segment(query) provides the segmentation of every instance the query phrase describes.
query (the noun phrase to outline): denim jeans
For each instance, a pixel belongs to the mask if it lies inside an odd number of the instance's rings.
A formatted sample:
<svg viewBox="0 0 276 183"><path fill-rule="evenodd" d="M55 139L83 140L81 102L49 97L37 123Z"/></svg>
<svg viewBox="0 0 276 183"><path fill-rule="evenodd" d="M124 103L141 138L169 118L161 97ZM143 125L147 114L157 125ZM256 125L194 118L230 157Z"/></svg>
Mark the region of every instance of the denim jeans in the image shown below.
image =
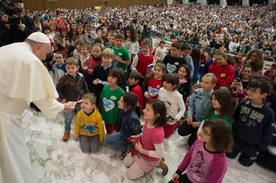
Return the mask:
<svg viewBox="0 0 276 183"><path fill-rule="evenodd" d="M129 144L128 142L122 142L120 141L120 137L121 133L119 132L118 132L105 136L105 144L114 148L118 149L123 150L127 148Z"/></svg>
<svg viewBox="0 0 276 183"><path fill-rule="evenodd" d="M80 103L78 103L75 105L75 109L70 112L66 113L65 114L65 131L70 131L71 129L71 123L74 116L75 112L77 113L79 112L81 108L80 107Z"/></svg>

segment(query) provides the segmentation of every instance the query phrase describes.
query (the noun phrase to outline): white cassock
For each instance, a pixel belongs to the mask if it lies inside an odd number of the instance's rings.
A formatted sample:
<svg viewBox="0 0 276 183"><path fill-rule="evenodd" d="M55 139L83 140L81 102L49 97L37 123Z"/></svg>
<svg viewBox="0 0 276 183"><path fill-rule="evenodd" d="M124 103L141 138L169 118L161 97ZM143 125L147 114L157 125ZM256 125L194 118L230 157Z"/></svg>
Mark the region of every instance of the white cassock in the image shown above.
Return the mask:
<svg viewBox="0 0 276 183"><path fill-rule="evenodd" d="M52 80L48 72L40 60L33 54L30 46L26 42L22 43L15 43L0 48L0 71L1 75L0 80L0 183L30 183L34 182L32 173L28 148L25 141L24 132L20 126L21 116L26 107L29 102L33 101L48 118L55 118L57 114L63 110L64 108L63 104L59 103L55 100L58 96Z"/></svg>

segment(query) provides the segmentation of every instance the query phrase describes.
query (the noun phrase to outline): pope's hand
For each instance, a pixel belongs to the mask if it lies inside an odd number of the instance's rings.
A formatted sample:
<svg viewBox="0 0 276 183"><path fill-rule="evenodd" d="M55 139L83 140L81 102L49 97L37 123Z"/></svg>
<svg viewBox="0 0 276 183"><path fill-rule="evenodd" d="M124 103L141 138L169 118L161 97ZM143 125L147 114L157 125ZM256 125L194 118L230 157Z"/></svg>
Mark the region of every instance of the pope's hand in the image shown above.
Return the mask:
<svg viewBox="0 0 276 183"><path fill-rule="evenodd" d="M70 112L75 109L75 106L77 102L72 102L68 101L70 102L64 103L64 108L63 112Z"/></svg>

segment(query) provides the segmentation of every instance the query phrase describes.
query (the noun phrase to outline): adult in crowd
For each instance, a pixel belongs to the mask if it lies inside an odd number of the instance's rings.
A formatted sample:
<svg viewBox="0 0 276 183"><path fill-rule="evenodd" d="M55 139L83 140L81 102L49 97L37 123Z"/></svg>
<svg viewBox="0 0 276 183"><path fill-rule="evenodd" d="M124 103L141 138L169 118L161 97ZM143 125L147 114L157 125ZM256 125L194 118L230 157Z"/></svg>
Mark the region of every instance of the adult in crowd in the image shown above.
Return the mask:
<svg viewBox="0 0 276 183"><path fill-rule="evenodd" d="M0 67L0 72L6 77L1 77L0 82L0 167L0 183L29 183L34 182L33 179L31 166L28 147L27 147L24 136L24 132L20 126L20 122L22 119L22 115L28 103L32 101L48 118L55 118L60 111L69 112L74 109L75 102L70 102L63 104L59 103L56 99L58 95L52 80L47 70L41 61L45 59L47 54L51 51L50 41L46 35L40 32L36 32L28 36L25 42L11 44L0 48L0 53L2 56L0 63L4 67Z"/></svg>
<svg viewBox="0 0 276 183"><path fill-rule="evenodd" d="M20 42L24 41L29 35L35 31L35 25L33 19L28 16L25 15L24 6L23 0L10 0L11 4L14 8L17 7L10 15L6 14L6 12L2 12L0 24L0 46L6 45L11 43Z"/></svg>

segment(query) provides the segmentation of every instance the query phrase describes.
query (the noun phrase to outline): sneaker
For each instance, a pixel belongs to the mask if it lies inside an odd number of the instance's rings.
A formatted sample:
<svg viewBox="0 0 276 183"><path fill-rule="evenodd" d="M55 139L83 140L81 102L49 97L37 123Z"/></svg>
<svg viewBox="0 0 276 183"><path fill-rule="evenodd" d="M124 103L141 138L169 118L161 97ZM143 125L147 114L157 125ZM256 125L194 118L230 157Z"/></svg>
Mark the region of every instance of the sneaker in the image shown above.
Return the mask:
<svg viewBox="0 0 276 183"><path fill-rule="evenodd" d="M70 131L65 131L62 139L64 141L68 141L70 136Z"/></svg>

